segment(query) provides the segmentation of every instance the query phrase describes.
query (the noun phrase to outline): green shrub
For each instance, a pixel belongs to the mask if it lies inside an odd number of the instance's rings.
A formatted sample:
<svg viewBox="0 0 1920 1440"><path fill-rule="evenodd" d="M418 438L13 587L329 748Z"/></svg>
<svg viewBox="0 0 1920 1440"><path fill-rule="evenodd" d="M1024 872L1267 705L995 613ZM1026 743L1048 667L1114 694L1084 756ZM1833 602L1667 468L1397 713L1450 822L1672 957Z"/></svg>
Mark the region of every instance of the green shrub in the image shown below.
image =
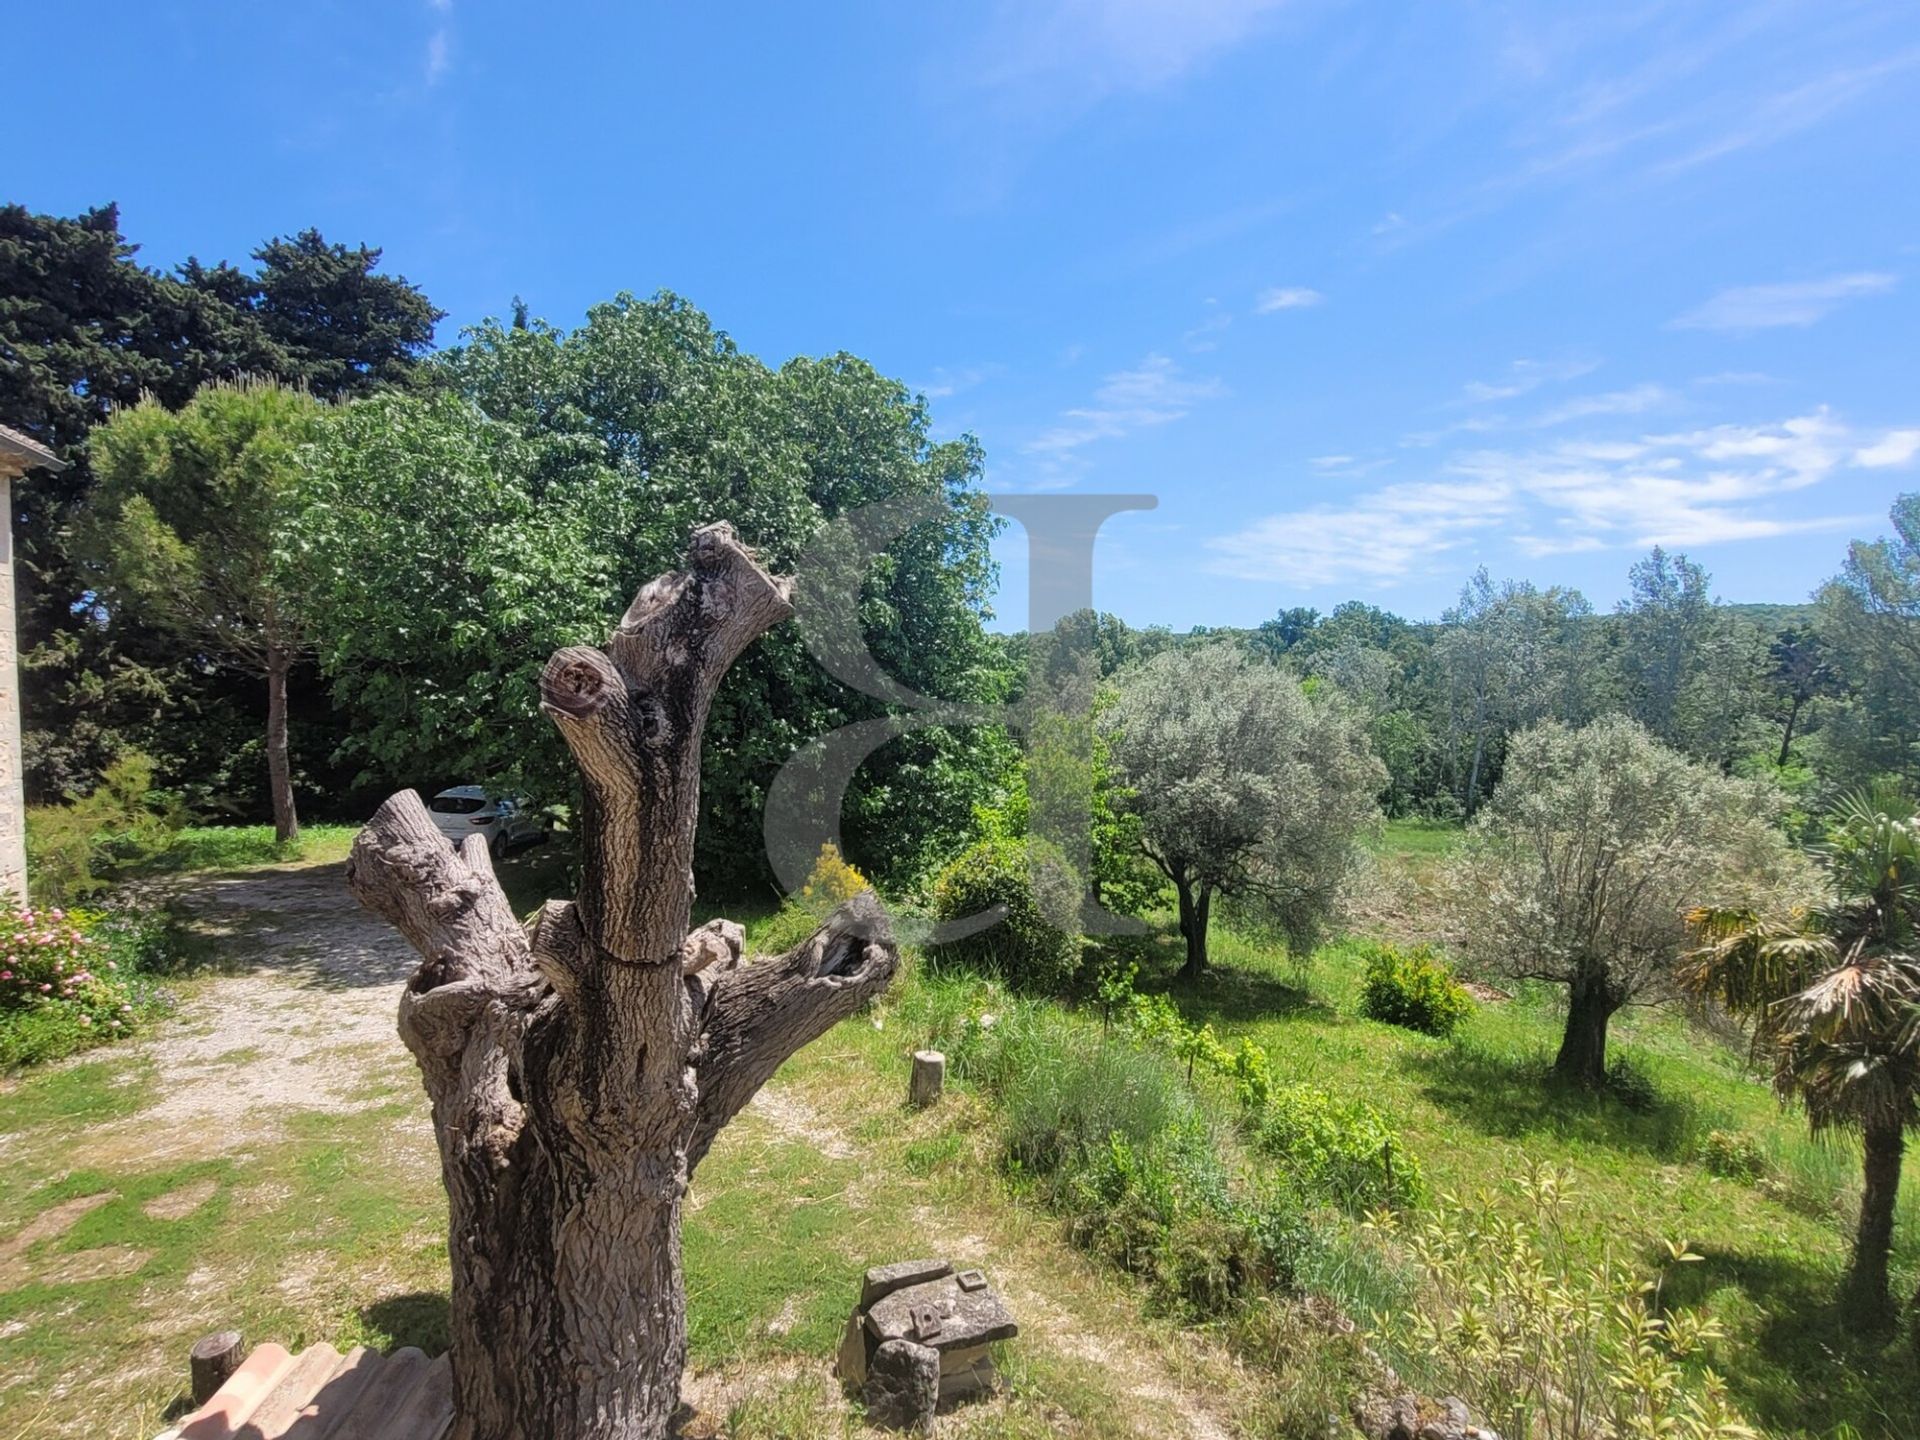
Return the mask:
<svg viewBox="0 0 1920 1440"><path fill-rule="evenodd" d="M1702 1257L1670 1241L1657 1272L1650 1278L1606 1255L1597 1262L1569 1249L1566 1218L1569 1173L1537 1166L1518 1178L1513 1201L1484 1193L1465 1203L1449 1194L1410 1223L1385 1211L1369 1216L1366 1229L1417 1278L1417 1290L1406 1303L1375 1313L1371 1340L1426 1372L1430 1385L1455 1392L1502 1434L1569 1440L1598 1436L1684 1436L1691 1440L1751 1440L1756 1434L1733 1405L1726 1384L1704 1361L1724 1331L1704 1307L1662 1304L1662 1287L1673 1271Z"/></svg>
<svg viewBox="0 0 1920 1440"><path fill-rule="evenodd" d="M1301 1193L1355 1210L1385 1205L1407 1206L1417 1202L1424 1190L1420 1166L1382 1115L1364 1102L1339 1099L1308 1085L1274 1087L1265 1109L1252 1120L1253 1141L1262 1152L1282 1162Z"/></svg>
<svg viewBox="0 0 1920 1440"><path fill-rule="evenodd" d="M65 804L32 807L27 813L26 846L30 891L45 904L67 905L106 889L116 874L149 863L168 849L185 820L177 803L152 790L153 762L143 754L129 753L108 766L91 794L73 797Z"/></svg>
<svg viewBox="0 0 1920 1440"><path fill-rule="evenodd" d="M933 952L937 960L957 962L999 976L1012 986L1037 993L1055 993L1067 987L1078 970L1081 943L1077 933L1059 928L1049 917L1075 913L1081 892L1080 881L1059 851L1039 840L996 838L979 843L962 854L941 873L934 888L934 917L943 922L965 921L999 912L1001 918L961 937L939 944Z"/></svg>
<svg viewBox="0 0 1920 1440"><path fill-rule="evenodd" d="M0 912L0 1070L45 1061L130 1035L163 1007L163 998L140 972L161 967L167 957L168 926L146 914L106 914L53 908L41 911L23 909Z"/></svg>
<svg viewBox="0 0 1920 1440"><path fill-rule="evenodd" d="M1360 1000L1360 1012L1369 1018L1435 1036L1448 1036L1473 1009L1471 999L1442 960L1426 944L1404 950L1381 942L1365 945L1366 967Z"/></svg>
<svg viewBox="0 0 1920 1440"><path fill-rule="evenodd" d="M1770 1168L1766 1155L1754 1137L1743 1132L1716 1129L1709 1132L1701 1142L1698 1153L1699 1162L1711 1173L1721 1177L1752 1183L1767 1176Z"/></svg>

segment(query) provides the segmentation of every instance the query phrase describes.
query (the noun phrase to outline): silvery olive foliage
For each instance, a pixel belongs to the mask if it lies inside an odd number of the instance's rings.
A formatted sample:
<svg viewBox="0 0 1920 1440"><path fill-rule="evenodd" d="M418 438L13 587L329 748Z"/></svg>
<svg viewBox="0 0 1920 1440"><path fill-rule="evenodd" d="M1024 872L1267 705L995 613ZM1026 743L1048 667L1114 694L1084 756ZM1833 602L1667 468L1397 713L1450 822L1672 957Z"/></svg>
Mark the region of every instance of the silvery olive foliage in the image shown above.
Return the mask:
<svg viewBox="0 0 1920 1440"><path fill-rule="evenodd" d="M1512 738L1499 787L1468 833L1443 887L1451 945L1472 969L1566 986L1570 996L1569 1030L1560 1068L1575 1078L1596 1082L1604 1076L1605 1020L1625 1005L1670 996L1675 962L1687 942L1686 913L1698 905L1751 903L1758 898L1811 892L1811 869L1778 828L1785 798L1768 782L1730 777L1667 748L1632 720L1611 715L1578 729L1548 721Z"/></svg>
<svg viewBox="0 0 1920 1440"><path fill-rule="evenodd" d="M1213 896L1277 928L1297 945L1309 945L1336 912L1364 831L1377 817L1375 798L1385 782L1385 769L1370 751L1361 721L1334 696L1309 697L1294 674L1223 644L1165 653L1118 677L1114 702L1100 713L1117 782L1131 793L1125 803L1140 820L1140 846L1179 891L1190 972L1204 967L1206 925Z"/></svg>

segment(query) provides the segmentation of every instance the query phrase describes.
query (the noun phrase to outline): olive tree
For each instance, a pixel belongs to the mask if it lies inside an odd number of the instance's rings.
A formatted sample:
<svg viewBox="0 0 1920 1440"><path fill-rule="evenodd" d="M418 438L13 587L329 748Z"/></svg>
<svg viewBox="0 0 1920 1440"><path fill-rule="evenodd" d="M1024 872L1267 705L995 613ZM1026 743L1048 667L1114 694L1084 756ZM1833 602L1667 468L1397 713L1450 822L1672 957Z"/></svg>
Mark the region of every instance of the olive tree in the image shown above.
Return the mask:
<svg viewBox="0 0 1920 1440"><path fill-rule="evenodd" d="M1512 737L1500 783L1453 860L1444 890L1452 942L1470 967L1566 987L1569 1013L1555 1069L1569 1079L1596 1086L1605 1080L1608 1022L1623 1006L1669 998L1676 961L1688 939L1684 915L1695 906L1744 904L1807 887L1808 868L1777 828L1784 798L1769 783L1731 778L1670 750L1625 716L1609 716L1576 730L1551 721Z"/></svg>
<svg viewBox="0 0 1920 1440"><path fill-rule="evenodd" d="M1386 781L1385 771L1368 746L1361 722L1332 696L1309 698L1294 675L1271 664L1253 662L1231 645L1216 644L1162 654L1117 678L1117 695L1099 717L1110 746L1114 780L1128 792L1124 804L1138 817L1140 848L1173 884L1186 951L1183 977L1196 977L1207 965L1207 935L1213 899L1218 895L1281 929L1293 944L1308 945L1335 909L1355 860L1360 834L1377 816L1375 797Z"/></svg>

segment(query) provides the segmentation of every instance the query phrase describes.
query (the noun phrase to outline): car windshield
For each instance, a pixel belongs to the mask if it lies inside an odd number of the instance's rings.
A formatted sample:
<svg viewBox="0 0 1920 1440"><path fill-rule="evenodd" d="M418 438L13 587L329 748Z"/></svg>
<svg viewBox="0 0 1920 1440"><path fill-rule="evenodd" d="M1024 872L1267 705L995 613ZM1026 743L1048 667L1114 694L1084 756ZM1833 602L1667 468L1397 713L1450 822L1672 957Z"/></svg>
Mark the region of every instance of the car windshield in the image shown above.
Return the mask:
<svg viewBox="0 0 1920 1440"><path fill-rule="evenodd" d="M486 801L479 797L456 795L438 795L430 803L430 807L433 812L441 814L463 815L472 814L484 808Z"/></svg>

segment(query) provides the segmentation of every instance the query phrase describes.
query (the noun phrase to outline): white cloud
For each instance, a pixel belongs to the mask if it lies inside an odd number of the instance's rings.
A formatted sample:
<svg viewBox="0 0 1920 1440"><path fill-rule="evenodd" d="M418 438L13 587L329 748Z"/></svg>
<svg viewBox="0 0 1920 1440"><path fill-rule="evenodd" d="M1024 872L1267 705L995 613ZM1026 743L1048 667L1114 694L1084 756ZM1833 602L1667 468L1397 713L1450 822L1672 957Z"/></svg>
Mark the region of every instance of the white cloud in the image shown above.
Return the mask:
<svg viewBox="0 0 1920 1440"><path fill-rule="evenodd" d="M1787 326L1810 327L1849 299L1887 292L1896 284L1894 275L1876 272L1859 272L1832 276L1819 280L1738 287L1725 290L1671 322L1674 327L1723 331L1744 331Z"/></svg>
<svg viewBox="0 0 1920 1440"><path fill-rule="evenodd" d="M1000 372L1001 367L996 364L956 368L936 367L930 380L908 387L930 399L948 398L974 388Z"/></svg>
<svg viewBox="0 0 1920 1440"><path fill-rule="evenodd" d="M1200 353L1214 350L1218 344L1217 336L1232 324L1233 315L1213 301L1209 301L1209 312L1202 321L1185 332L1182 337L1183 346L1191 352Z"/></svg>
<svg viewBox="0 0 1920 1440"><path fill-rule="evenodd" d="M443 78L450 66L450 37L448 27L443 25L432 33L427 44L424 67L425 81L428 86L434 86Z"/></svg>
<svg viewBox="0 0 1920 1440"><path fill-rule="evenodd" d="M1536 417L1529 423L1535 428L1546 428L1560 425L1575 419L1612 415L1638 414L1672 403L1677 397L1663 386L1648 383L1617 391L1572 398Z"/></svg>
<svg viewBox="0 0 1920 1440"><path fill-rule="evenodd" d="M1772 144L1814 126L1838 110L1869 93L1885 79L1920 63L1920 49L1913 49L1871 64L1833 71L1739 108L1738 116L1694 147L1656 166L1655 174L1670 176L1751 147Z"/></svg>
<svg viewBox="0 0 1920 1440"><path fill-rule="evenodd" d="M1497 530L1527 555L1544 555L1613 547L1692 546L1764 538L1855 523L1858 515L1786 512L1779 502L1861 468L1905 463L1920 455L1920 430L1895 430L1871 441L1824 409L1770 424L1720 426L1627 439L1579 438L1522 450L1478 449L1450 456L1432 481L1388 485L1341 505L1321 505L1259 519L1242 531L1209 541L1215 572L1244 578L1315 586L1351 577L1386 582L1410 573L1472 539Z"/></svg>
<svg viewBox="0 0 1920 1440"><path fill-rule="evenodd" d="M1329 471L1345 469L1354 465L1356 457L1343 454L1329 454L1310 458L1308 463L1320 470Z"/></svg>
<svg viewBox="0 0 1920 1440"><path fill-rule="evenodd" d="M1107 375L1090 405L1064 411L1058 423L1031 440L1022 448L1030 454L1061 457L1098 440L1118 438L1140 428L1165 424L1183 418L1197 402L1224 394L1224 388L1217 379L1184 375L1177 363L1164 355L1150 354L1136 367Z"/></svg>
<svg viewBox="0 0 1920 1440"><path fill-rule="evenodd" d="M1346 506L1323 506L1259 519L1244 530L1206 542L1214 557L1206 566L1213 572L1243 579L1283 582L1305 588L1356 576L1386 583L1409 572L1419 563L1456 546L1507 516L1513 499L1505 487L1448 481L1388 485Z"/></svg>
<svg viewBox="0 0 1920 1440"><path fill-rule="evenodd" d="M1867 468L1879 468L1905 465L1920 454L1920 429L1891 430L1881 441L1857 450L1853 457L1854 463Z"/></svg>
<svg viewBox="0 0 1920 1440"><path fill-rule="evenodd" d="M1313 307L1323 302L1324 296L1316 290L1305 287L1275 287L1262 291L1255 301L1255 314L1266 314L1292 309Z"/></svg>
<svg viewBox="0 0 1920 1440"><path fill-rule="evenodd" d="M1464 388L1465 399L1472 403L1490 403L1518 397L1548 384L1566 382L1592 372L1599 367L1599 361L1584 359L1567 359L1544 361L1523 358L1512 362L1507 375L1496 381L1469 381Z"/></svg>
<svg viewBox="0 0 1920 1440"><path fill-rule="evenodd" d="M1179 80L1252 36L1268 14L1280 8L1284 0L1030 0L1005 6L984 39L973 77L979 85L1051 106L1086 106L1116 91L1157 89Z"/></svg>

